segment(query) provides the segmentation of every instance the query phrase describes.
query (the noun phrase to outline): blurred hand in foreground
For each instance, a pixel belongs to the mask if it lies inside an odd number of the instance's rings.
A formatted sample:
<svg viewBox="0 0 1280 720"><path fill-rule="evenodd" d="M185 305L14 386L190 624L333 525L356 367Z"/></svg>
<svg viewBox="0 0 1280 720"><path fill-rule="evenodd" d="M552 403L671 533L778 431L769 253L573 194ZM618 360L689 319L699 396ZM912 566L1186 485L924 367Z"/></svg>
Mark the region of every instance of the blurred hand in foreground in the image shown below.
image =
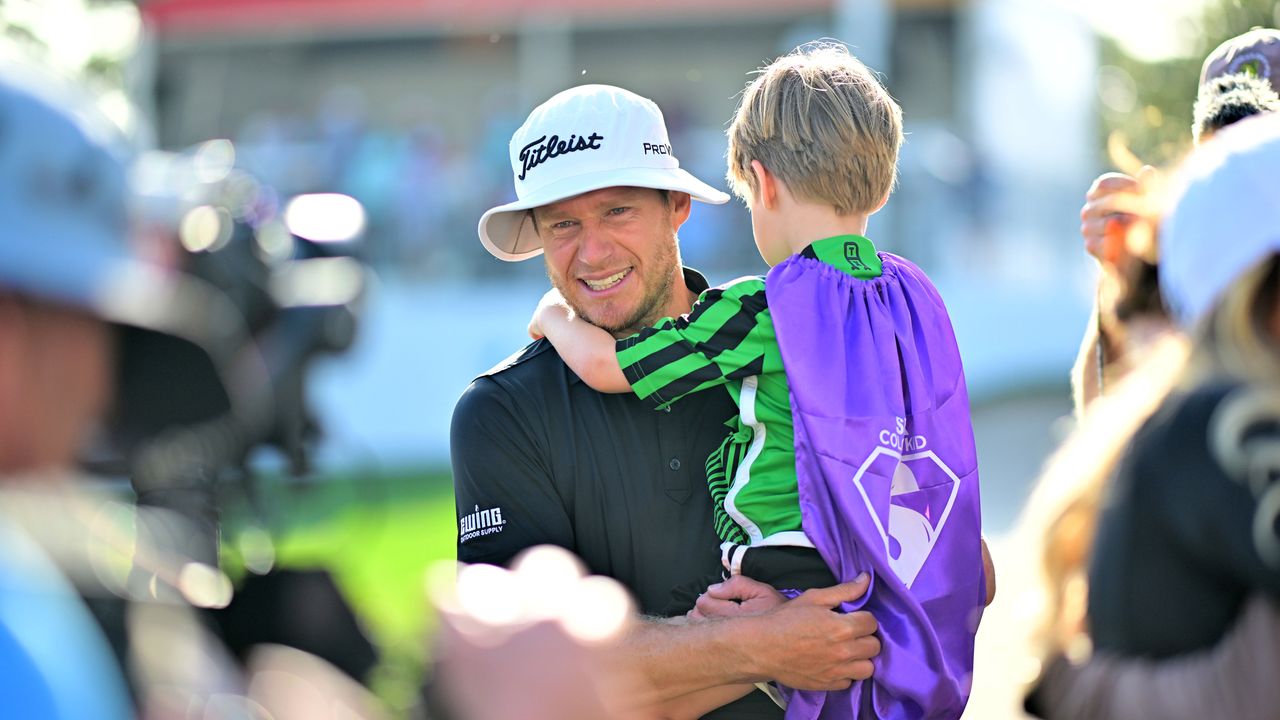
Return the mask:
<svg viewBox="0 0 1280 720"><path fill-rule="evenodd" d="M524 551L509 570L488 565L460 566L454 583L438 574L431 583L431 598L440 616L436 682L451 710L466 720L507 717L531 720L593 720L628 717L615 700L634 694L628 690L637 682L614 658L612 649L633 623L633 604L622 586L609 578L585 575L579 561L561 548L542 546Z"/></svg>

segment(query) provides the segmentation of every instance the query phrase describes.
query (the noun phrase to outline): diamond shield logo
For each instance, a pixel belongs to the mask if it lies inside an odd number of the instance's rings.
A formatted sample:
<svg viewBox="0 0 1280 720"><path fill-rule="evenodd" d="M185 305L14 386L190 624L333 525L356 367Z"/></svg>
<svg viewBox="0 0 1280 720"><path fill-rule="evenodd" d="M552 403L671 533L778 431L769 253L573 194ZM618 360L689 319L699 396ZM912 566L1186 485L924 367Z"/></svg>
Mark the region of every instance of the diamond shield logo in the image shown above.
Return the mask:
<svg viewBox="0 0 1280 720"><path fill-rule="evenodd" d="M852 478L885 545L885 551L890 567L908 588L912 586L940 537L959 491L961 481L931 450L902 454L890 448L881 446L875 448ZM876 477L892 477L887 529L882 523L863 481L869 472Z"/></svg>

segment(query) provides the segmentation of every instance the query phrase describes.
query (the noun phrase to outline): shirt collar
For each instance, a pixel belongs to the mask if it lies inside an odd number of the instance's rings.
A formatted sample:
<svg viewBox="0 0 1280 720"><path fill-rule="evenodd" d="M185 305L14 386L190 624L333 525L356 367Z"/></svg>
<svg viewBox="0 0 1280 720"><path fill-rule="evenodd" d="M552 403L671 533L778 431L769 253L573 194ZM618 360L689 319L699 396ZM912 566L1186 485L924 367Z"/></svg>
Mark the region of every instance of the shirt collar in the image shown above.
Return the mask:
<svg viewBox="0 0 1280 720"><path fill-rule="evenodd" d="M869 239L859 235L839 235L816 241L805 247L799 255L825 263L857 278L866 279L878 277L882 274L881 262L874 246Z"/></svg>

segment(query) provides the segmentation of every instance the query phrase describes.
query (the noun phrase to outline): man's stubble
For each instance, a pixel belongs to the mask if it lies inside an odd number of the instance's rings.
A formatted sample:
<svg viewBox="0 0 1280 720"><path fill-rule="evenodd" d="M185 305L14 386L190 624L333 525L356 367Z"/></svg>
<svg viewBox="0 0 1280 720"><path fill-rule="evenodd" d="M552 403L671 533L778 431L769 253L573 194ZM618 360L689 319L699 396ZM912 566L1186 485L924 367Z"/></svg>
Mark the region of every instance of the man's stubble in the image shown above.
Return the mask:
<svg viewBox="0 0 1280 720"><path fill-rule="evenodd" d="M680 265L677 240L674 234L661 247L649 264L649 269L660 268L657 272L651 272L646 276L644 292L635 308L621 321L611 323L595 316L590 309L575 302L576 294L568 292L563 279L558 277L547 268L548 276L554 287L559 290L576 314L588 322L609 332L616 337L625 337L655 324L666 315L665 309L671 306L675 289L674 277Z"/></svg>

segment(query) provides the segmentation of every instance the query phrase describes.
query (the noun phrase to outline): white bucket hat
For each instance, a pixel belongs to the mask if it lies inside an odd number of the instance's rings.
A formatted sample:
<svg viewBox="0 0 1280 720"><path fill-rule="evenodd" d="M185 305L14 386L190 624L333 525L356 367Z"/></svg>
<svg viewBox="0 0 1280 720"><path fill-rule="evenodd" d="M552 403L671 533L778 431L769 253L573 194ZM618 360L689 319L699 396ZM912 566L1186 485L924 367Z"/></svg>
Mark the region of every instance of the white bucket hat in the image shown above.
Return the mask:
<svg viewBox="0 0 1280 720"><path fill-rule="evenodd" d="M1280 113L1247 118L1214 134L1214 138L1194 151L1180 172L1170 208L1160 225L1159 273L1161 290L1177 323L1188 331L1201 321L1229 288L1246 271L1280 249L1280 183L1275 182L1276 168L1280 166Z"/></svg>
<svg viewBox="0 0 1280 720"><path fill-rule="evenodd" d="M484 247L498 259L515 262L542 254L542 243L529 219L529 210L591 191L611 187L640 187L684 192L700 201L715 204L727 203L729 195L702 182L680 167L671 147L663 116L655 103L622 88L604 85L584 85L560 92L535 109L513 136L509 146L518 200L486 211L479 221L478 232Z"/></svg>

